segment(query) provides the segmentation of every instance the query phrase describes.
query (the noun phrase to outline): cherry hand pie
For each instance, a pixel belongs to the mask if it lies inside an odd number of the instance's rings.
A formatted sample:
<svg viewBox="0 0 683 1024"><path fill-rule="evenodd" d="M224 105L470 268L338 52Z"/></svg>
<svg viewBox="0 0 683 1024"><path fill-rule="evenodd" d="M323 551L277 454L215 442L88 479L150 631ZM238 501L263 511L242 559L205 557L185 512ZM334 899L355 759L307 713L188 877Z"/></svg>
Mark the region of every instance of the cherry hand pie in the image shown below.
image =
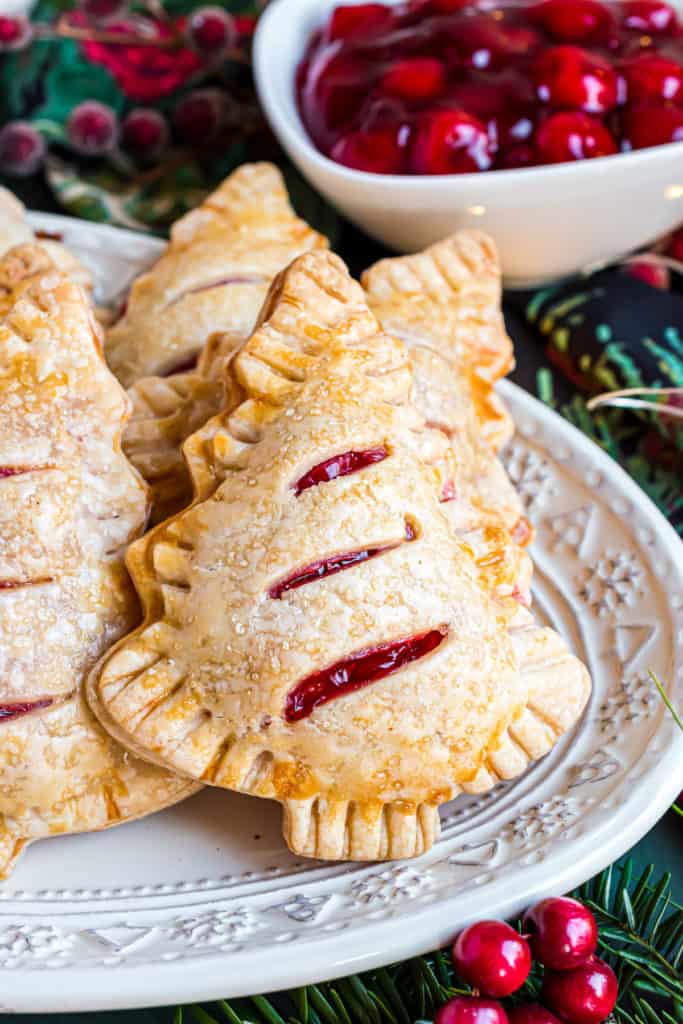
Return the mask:
<svg viewBox="0 0 683 1024"><path fill-rule="evenodd" d="M107 332L106 353L109 364L126 388L144 376L170 373L193 362L210 335L227 330L244 340L250 334L273 277L298 254L328 242L293 215L279 170L269 163L243 165L200 205L173 225L169 246L155 265L133 283L123 315Z"/></svg>
<svg viewBox="0 0 683 1024"><path fill-rule="evenodd" d="M295 853L326 858L373 859L415 856L430 847L439 831L438 806L462 791L481 792L521 772L577 720L591 689L587 673L553 631L539 628L518 601L494 595L469 544L457 535L446 512L444 466L452 439L415 407L413 370L406 344L385 335L341 261L328 252L304 254L274 281L255 332L228 367L230 393L241 396L185 443L195 491L194 504L132 545L127 561L144 605L145 623L111 650L89 677L90 704L115 738L146 758L205 783L278 800L284 805L284 835Z"/></svg>
<svg viewBox="0 0 683 1024"><path fill-rule="evenodd" d="M224 392L226 361L248 337L274 275L305 251L327 247L328 241L296 216L291 207L280 171L270 164L245 165L235 172L205 204L212 217L183 249L174 242L160 264L150 274L150 290L158 288L165 272L164 259L180 273L196 277L195 261L205 260L206 248L218 246L213 258L222 260L220 273L234 278L233 285L197 292L173 308L184 324L188 316L200 315L211 330L221 330L209 338L194 369L164 377L153 376L140 379L129 391L134 407L124 435L124 451L151 487L154 520L164 519L190 502L191 494L190 481L181 452L182 442L222 408L228 399ZM139 345L146 341L148 330L140 320L134 295L129 308L130 332L136 332ZM162 343L165 320L151 330L151 337ZM219 269L212 264L204 273L219 276ZM258 275L258 281L243 285L236 283ZM183 222L172 233L184 235ZM121 325L110 333L110 339L123 329ZM202 345L206 334L198 338Z"/></svg>
<svg viewBox="0 0 683 1024"><path fill-rule="evenodd" d="M30 244L11 249L0 261L0 757L0 876L7 874L25 844L51 835L95 830L143 815L175 802L193 791L193 785L132 757L110 738L87 708L81 689L85 674L104 651L139 620L138 604L122 560L126 544L141 533L148 513L146 488L120 451L120 433L128 408L127 398L106 367L101 352L98 331L81 288L58 271L43 248Z"/></svg>
<svg viewBox="0 0 683 1024"><path fill-rule="evenodd" d="M12 193L0 186L0 257L14 246L31 242L35 240L34 232L26 219L24 206ZM69 275L73 281L79 284L90 294L92 288L92 279L90 273L78 259L60 242L51 238L44 238L40 243L60 271Z"/></svg>

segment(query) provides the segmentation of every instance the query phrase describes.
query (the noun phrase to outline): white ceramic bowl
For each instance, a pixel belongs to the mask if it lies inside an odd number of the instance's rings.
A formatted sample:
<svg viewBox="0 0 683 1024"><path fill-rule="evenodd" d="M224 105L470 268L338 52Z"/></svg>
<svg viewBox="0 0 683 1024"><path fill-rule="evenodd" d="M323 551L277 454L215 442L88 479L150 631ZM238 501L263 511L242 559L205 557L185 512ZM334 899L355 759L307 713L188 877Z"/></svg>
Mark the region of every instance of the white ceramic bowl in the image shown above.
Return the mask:
<svg viewBox="0 0 683 1024"><path fill-rule="evenodd" d="M497 241L507 286L522 287L549 281L596 263L611 260L656 238L683 221L683 142L584 162L477 174L413 177L364 173L345 168L322 155L310 141L296 109L294 73L310 34L341 0L273 0L261 18L255 39L254 68L259 97L274 131L290 157L312 184L350 220L389 247L403 252L416 251L461 227L478 227L490 233Z"/></svg>

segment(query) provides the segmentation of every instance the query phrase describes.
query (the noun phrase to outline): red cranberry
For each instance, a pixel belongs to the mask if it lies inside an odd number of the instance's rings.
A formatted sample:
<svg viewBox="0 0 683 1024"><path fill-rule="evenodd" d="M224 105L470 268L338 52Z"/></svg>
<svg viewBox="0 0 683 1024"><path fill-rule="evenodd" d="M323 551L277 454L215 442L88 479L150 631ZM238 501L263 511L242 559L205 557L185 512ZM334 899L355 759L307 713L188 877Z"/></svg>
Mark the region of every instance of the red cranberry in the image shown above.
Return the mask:
<svg viewBox="0 0 683 1024"><path fill-rule="evenodd" d="M608 42L613 31L613 19L609 9L597 0L545 0L531 10L532 17L551 35L561 42L583 42L587 43Z"/></svg>
<svg viewBox="0 0 683 1024"><path fill-rule="evenodd" d="M15 121L6 124L0 131L0 167L6 175L19 177L28 176L36 172L43 163L47 148L44 139L29 122Z"/></svg>
<svg viewBox="0 0 683 1024"><path fill-rule="evenodd" d="M341 52L333 45L322 49L312 60L307 80L301 92L302 111L315 142L326 151L336 139L338 132L351 122L370 89L372 72L363 61L354 55Z"/></svg>
<svg viewBox="0 0 683 1024"><path fill-rule="evenodd" d="M175 109L173 117L174 128L179 138L185 143L193 145L200 145L214 138L224 125L226 114L226 97L219 89L205 88L191 92L179 102Z"/></svg>
<svg viewBox="0 0 683 1024"><path fill-rule="evenodd" d="M516 59L526 57L537 49L540 43L540 37L532 27L524 26L507 26L488 14L477 15L457 20L454 42L455 49L467 67L480 71L503 66Z"/></svg>
<svg viewBox="0 0 683 1024"><path fill-rule="evenodd" d="M333 12L328 23L327 34L328 40L345 40L361 34L366 35L392 28L394 17L392 10L383 3L366 3L354 6L339 6Z"/></svg>
<svg viewBox="0 0 683 1024"><path fill-rule="evenodd" d="M650 34L667 34L676 32L678 25L676 13L670 5L659 0L627 0L622 4L623 14L623 26L629 29Z"/></svg>
<svg viewBox="0 0 683 1024"><path fill-rule="evenodd" d="M556 970L572 969L594 954L597 947L598 931L594 916L582 903L570 898L549 898L543 900L526 913L523 920L523 929L528 935L534 958L546 967Z"/></svg>
<svg viewBox="0 0 683 1024"><path fill-rule="evenodd" d="M508 1024L508 1017L505 1010L498 1002L482 998L465 996L458 996L441 1007L437 1012L434 1019L434 1024Z"/></svg>
<svg viewBox="0 0 683 1024"><path fill-rule="evenodd" d="M665 104L639 107L625 112L623 122L623 135L625 144L631 149L639 149L683 140L683 109Z"/></svg>
<svg viewBox="0 0 683 1024"><path fill-rule="evenodd" d="M168 123L162 114L152 108L135 108L126 115L121 127L121 138L122 146L137 159L142 162L148 163L156 160L168 145L169 133Z"/></svg>
<svg viewBox="0 0 683 1024"><path fill-rule="evenodd" d="M422 101L436 98L445 88L447 75L444 64L436 58L424 57L408 57L394 63L385 73L380 80L379 87L385 93L407 100Z"/></svg>
<svg viewBox="0 0 683 1024"><path fill-rule="evenodd" d="M607 964L597 957L592 957L587 961L570 971L555 972L546 970L543 981L542 994L543 1001L562 1019L570 1024L599 1024L607 1018L616 1004L618 993L618 984L615 974Z"/></svg>
<svg viewBox="0 0 683 1024"><path fill-rule="evenodd" d="M188 23L187 31L190 42L198 52L208 58L214 58L220 56L237 43L237 33L234 18L221 7L211 5L198 8L192 15Z"/></svg>
<svg viewBox="0 0 683 1024"><path fill-rule="evenodd" d="M411 165L415 174L453 174L487 170L492 165L492 147L486 128L482 122L462 110L456 109L427 113L418 120L411 155Z"/></svg>
<svg viewBox="0 0 683 1024"><path fill-rule="evenodd" d="M30 22L24 16L6 16L0 15L0 54L25 48L30 42L32 34Z"/></svg>
<svg viewBox="0 0 683 1024"><path fill-rule="evenodd" d="M118 141L118 123L116 113L111 107L94 100L87 100L77 105L72 111L67 121L66 129L70 144L78 152L87 156L100 156L112 150Z"/></svg>
<svg viewBox="0 0 683 1024"><path fill-rule="evenodd" d="M618 77L611 65L606 61L575 46L559 46L548 49L536 62L535 71L538 95L541 100L557 108L579 109L589 113L603 114L616 107L618 96Z"/></svg>
<svg viewBox="0 0 683 1024"><path fill-rule="evenodd" d="M560 1024L559 1018L557 1017L547 1009L538 1003L519 1006L512 1009L508 1012L509 1024Z"/></svg>
<svg viewBox="0 0 683 1024"><path fill-rule="evenodd" d="M683 101L683 67L674 61L655 53L644 53L624 62L622 71L626 84L628 102L655 102L661 100L677 102Z"/></svg>
<svg viewBox="0 0 683 1024"><path fill-rule="evenodd" d="M617 147L614 139L606 127L598 120L580 112L564 112L555 114L542 123L536 135L536 145L543 162L548 163L559 163L568 161L590 159L615 154Z"/></svg>
<svg viewBox="0 0 683 1024"><path fill-rule="evenodd" d="M470 926L459 935L453 948L453 960L456 971L467 982L488 996L499 997L507 996L521 987L528 976L532 961L529 945L509 924L497 921L482 921Z"/></svg>
<svg viewBox="0 0 683 1024"><path fill-rule="evenodd" d="M379 128L372 131L356 131L341 137L334 145L330 154L331 158L342 165L362 171L384 174L397 174L405 171L406 157L405 143L410 129L405 130L405 138L402 138L401 129L391 128Z"/></svg>
<svg viewBox="0 0 683 1024"><path fill-rule="evenodd" d="M674 259L683 263L683 228L676 231L671 238L667 250L667 254ZM683 793L680 794L678 801L679 805L683 805Z"/></svg>

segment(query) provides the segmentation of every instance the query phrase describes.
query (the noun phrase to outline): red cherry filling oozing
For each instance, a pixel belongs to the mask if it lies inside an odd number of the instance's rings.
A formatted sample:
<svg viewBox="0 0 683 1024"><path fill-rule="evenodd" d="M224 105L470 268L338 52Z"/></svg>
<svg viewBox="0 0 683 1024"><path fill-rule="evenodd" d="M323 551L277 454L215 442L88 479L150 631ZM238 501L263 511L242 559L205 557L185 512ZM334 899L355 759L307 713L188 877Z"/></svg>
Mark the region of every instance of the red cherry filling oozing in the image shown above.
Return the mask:
<svg viewBox="0 0 683 1024"><path fill-rule="evenodd" d="M296 571L272 586L268 592L270 598L279 599L289 590L297 589L305 585L372 559L393 550L405 542L409 542L415 539L416 533L414 528L410 522L406 520L404 540L384 545L336 554L324 559L318 560Z"/></svg>
<svg viewBox="0 0 683 1024"><path fill-rule="evenodd" d="M335 698L357 690L380 680L434 651L443 641L447 635L446 626L423 633L360 650L321 671L311 674L296 685L287 696L284 714L286 721L295 722L307 717L319 706Z"/></svg>
<svg viewBox="0 0 683 1024"><path fill-rule="evenodd" d="M314 466L292 486L297 496L309 488L356 472L368 466L382 461L388 457L389 453L387 447L380 446L370 449L356 451L352 450L332 457Z"/></svg>
<svg viewBox="0 0 683 1024"><path fill-rule="evenodd" d="M25 702L0 703L0 724L26 715L50 707L54 702L53 698L44 698L33 701Z"/></svg>
<svg viewBox="0 0 683 1024"><path fill-rule="evenodd" d="M303 122L318 148L337 163L365 172L388 174L459 174L589 159L680 140L679 119L683 104L683 33L675 8L664 0L534 0L530 3L511 1L493 8L487 0L405 0L396 4L366 3L336 6L328 21L311 36L295 82Z"/></svg>

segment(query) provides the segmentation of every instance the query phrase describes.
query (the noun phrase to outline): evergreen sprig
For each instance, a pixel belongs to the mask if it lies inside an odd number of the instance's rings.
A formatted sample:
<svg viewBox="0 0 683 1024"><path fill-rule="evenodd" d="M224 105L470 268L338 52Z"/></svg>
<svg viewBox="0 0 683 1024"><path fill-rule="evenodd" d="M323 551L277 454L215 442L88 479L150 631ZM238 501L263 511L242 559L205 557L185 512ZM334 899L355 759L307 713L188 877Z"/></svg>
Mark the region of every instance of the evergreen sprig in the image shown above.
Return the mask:
<svg viewBox="0 0 683 1024"><path fill-rule="evenodd" d="M621 991L613 1019L621 1024L683 1024L683 907L672 899L670 872L653 881L654 865L649 865L637 879L633 875L633 861L627 860L622 866L612 866L572 894L592 909L600 930L599 953L616 971ZM456 976L448 951L438 952L344 979L312 985L267 997L261 996L175 1008L171 1024L411 1024L432 1019L435 1009L455 994L468 992L468 987ZM538 967L513 1002L529 1002L538 997L542 975Z"/></svg>

